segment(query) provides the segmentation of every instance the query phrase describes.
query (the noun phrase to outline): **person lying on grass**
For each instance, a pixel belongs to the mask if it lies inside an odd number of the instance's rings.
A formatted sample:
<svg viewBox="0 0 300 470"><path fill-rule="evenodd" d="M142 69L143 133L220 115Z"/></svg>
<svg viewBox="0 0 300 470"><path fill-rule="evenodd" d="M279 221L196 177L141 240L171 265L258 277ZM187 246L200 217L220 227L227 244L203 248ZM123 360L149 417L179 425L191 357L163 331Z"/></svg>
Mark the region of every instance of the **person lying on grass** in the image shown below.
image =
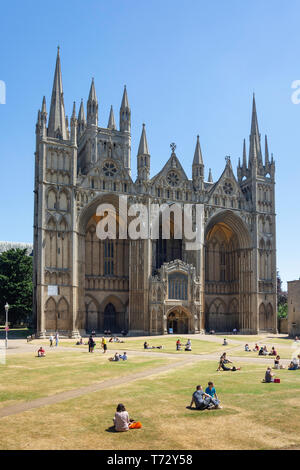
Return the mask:
<svg viewBox="0 0 300 470"><path fill-rule="evenodd" d="M123 354L124 355L119 355L119 358L123 360L123 361L127 360L127 355L125 351Z"/></svg>
<svg viewBox="0 0 300 470"><path fill-rule="evenodd" d="M111 361L115 362L120 361L120 355L117 353L115 353L115 355L107 360Z"/></svg>
<svg viewBox="0 0 300 470"><path fill-rule="evenodd" d="M274 382L275 377L271 370L271 367L268 367L265 374L265 378L261 381L264 383L269 383Z"/></svg>
<svg viewBox="0 0 300 470"><path fill-rule="evenodd" d="M38 349L37 353L38 355L38 357L45 357L46 354L45 351L42 346Z"/></svg>
<svg viewBox="0 0 300 470"><path fill-rule="evenodd" d="M220 405L220 401L217 396L216 390L213 382L209 381L208 384L207 389L206 387L205 393L206 393L212 397L215 401L215 407L218 408L222 408Z"/></svg>
<svg viewBox="0 0 300 470"><path fill-rule="evenodd" d="M122 404L118 404L116 411L115 416L113 419L114 426L116 431L119 432L125 432L129 430L130 429L137 429L142 427L141 423L129 418L129 415L124 405Z"/></svg>
<svg viewBox="0 0 300 470"><path fill-rule="evenodd" d="M195 404L195 408L198 410L212 409L218 407L217 401L210 395L208 393L204 392L202 387L201 385L197 385L196 390L193 394L190 406L190 408L193 408L193 404Z"/></svg>

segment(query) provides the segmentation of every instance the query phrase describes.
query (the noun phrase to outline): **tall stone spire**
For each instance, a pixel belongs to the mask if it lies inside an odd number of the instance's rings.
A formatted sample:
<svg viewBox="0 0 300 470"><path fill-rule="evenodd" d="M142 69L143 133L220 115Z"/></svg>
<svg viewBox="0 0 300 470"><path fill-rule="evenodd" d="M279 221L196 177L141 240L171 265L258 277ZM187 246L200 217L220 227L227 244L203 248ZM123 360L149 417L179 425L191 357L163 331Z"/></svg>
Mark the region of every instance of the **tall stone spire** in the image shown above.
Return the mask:
<svg viewBox="0 0 300 470"><path fill-rule="evenodd" d="M201 150L200 144L199 135L197 135L197 140L196 145L193 162L193 165L203 165L202 151Z"/></svg>
<svg viewBox="0 0 300 470"><path fill-rule="evenodd" d="M149 155L148 145L147 141L145 128L145 124L143 124L142 132L139 145L138 151L138 155Z"/></svg>
<svg viewBox="0 0 300 470"><path fill-rule="evenodd" d="M53 85L52 93L48 127L48 136L52 137L59 138L66 140L67 138L66 121L65 114L63 93L62 80L60 58L60 52L58 47L56 63Z"/></svg>
<svg viewBox="0 0 300 470"><path fill-rule="evenodd" d="M93 77L90 89L89 96L87 104L87 125L98 125L98 102L95 88L94 79Z"/></svg>
<svg viewBox="0 0 300 470"><path fill-rule="evenodd" d="M252 114L251 127L250 141L249 158L249 164L252 165L256 158L258 164L262 164L262 155L261 150L260 135L258 125L257 113L256 108L255 95L253 94Z"/></svg>
<svg viewBox="0 0 300 470"><path fill-rule="evenodd" d="M138 152L137 160L138 168L137 167L138 173L138 181L144 181L149 179L150 171L150 154L149 152L147 140L145 128L145 124L143 124L143 126L139 145Z"/></svg>
<svg viewBox="0 0 300 470"><path fill-rule="evenodd" d="M204 173L204 167L201 149L200 144L199 135L197 135L197 139L196 144L194 156L192 168L192 176L193 182L195 189L199 189L197 190L203 189Z"/></svg>
<svg viewBox="0 0 300 470"><path fill-rule="evenodd" d="M81 100L80 109L79 108L78 119L78 137L80 137L83 133L86 127L86 122L84 110L83 100Z"/></svg>
<svg viewBox="0 0 300 470"><path fill-rule="evenodd" d="M244 138L243 145L243 160L242 167L245 171L247 168L247 162L246 145L246 141Z"/></svg>
<svg viewBox="0 0 300 470"><path fill-rule="evenodd" d="M41 135L44 137L48 136L47 135L47 115L46 102L45 95L43 98L41 111L40 115L41 123Z"/></svg>
<svg viewBox="0 0 300 470"><path fill-rule="evenodd" d="M108 125L108 129L115 130L116 128L115 120L114 115L113 108L111 105L110 111Z"/></svg>
<svg viewBox="0 0 300 470"><path fill-rule="evenodd" d="M126 86L125 84L122 100L120 111L120 131L125 132L123 131L130 132L131 128L131 113L128 98Z"/></svg>
<svg viewBox="0 0 300 470"><path fill-rule="evenodd" d="M211 183L213 182L212 171L210 167L209 169L208 182Z"/></svg>
<svg viewBox="0 0 300 470"><path fill-rule="evenodd" d="M71 119L70 126L71 124L71 141L74 143L76 143L77 139L77 126L76 109L76 105L75 100L73 104L73 109Z"/></svg>
<svg viewBox="0 0 300 470"><path fill-rule="evenodd" d="M269 164L269 155L268 144L267 135L265 135L265 166L268 166Z"/></svg>

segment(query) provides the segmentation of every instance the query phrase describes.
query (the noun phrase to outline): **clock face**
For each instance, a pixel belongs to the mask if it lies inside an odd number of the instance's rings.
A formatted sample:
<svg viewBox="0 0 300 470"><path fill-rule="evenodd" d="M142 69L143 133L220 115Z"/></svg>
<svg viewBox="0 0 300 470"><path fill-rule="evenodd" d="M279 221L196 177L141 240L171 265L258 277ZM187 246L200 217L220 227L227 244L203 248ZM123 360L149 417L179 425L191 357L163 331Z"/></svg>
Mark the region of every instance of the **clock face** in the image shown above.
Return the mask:
<svg viewBox="0 0 300 470"><path fill-rule="evenodd" d="M232 182L225 182L224 186L223 184L223 189L226 195L227 194L229 195L232 194L233 190L233 187L231 183Z"/></svg>
<svg viewBox="0 0 300 470"><path fill-rule="evenodd" d="M176 172L172 171L168 173L167 177L167 181L170 186L174 187L178 185L179 183L179 178Z"/></svg>
<svg viewBox="0 0 300 470"><path fill-rule="evenodd" d="M109 177L113 177L116 174L117 170L117 169L114 163L112 162L105 162L102 168L105 175L105 176Z"/></svg>

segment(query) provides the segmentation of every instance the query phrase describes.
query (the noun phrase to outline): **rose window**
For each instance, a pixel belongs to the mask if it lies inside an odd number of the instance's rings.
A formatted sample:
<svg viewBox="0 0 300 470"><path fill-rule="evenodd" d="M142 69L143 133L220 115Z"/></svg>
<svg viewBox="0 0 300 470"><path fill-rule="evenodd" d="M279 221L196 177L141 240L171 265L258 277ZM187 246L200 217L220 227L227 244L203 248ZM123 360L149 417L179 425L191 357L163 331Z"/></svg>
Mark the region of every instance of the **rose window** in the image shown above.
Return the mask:
<svg viewBox="0 0 300 470"><path fill-rule="evenodd" d="M173 187L177 186L179 183L179 179L178 174L172 171L168 174L167 179L168 184Z"/></svg>
<svg viewBox="0 0 300 470"><path fill-rule="evenodd" d="M110 162L106 162L103 166L103 171L106 177L112 177L116 174L117 170L117 169L114 163Z"/></svg>

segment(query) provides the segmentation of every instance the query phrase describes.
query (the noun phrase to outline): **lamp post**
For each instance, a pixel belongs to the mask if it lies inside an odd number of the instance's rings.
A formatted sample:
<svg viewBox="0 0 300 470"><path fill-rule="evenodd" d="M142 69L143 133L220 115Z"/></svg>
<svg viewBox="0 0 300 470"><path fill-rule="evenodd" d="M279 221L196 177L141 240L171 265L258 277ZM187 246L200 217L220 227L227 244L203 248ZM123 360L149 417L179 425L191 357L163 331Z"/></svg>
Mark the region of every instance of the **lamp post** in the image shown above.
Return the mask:
<svg viewBox="0 0 300 470"><path fill-rule="evenodd" d="M6 316L5 329L6 333L5 346L7 350L8 348L8 317L9 305L6 301L5 307L3 308L5 308Z"/></svg>

